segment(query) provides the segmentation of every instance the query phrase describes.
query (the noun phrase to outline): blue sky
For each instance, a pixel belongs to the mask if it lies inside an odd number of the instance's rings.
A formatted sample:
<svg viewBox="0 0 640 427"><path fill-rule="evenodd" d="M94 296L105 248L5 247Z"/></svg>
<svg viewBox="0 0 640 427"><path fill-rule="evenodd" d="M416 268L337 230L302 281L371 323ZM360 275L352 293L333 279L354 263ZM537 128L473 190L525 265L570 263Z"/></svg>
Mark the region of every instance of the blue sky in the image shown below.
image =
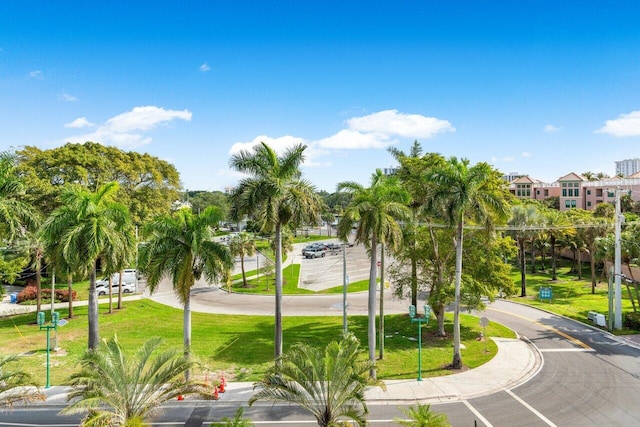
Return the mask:
<svg viewBox="0 0 640 427"><path fill-rule="evenodd" d="M304 176L320 189L333 192L338 182L352 180L366 185L373 170L396 164L385 148L392 145L406 152L416 138L426 151L488 162L504 173L516 171L549 183L570 172L615 172L615 161L640 156L640 1L261 1L4 1L0 3L0 150L32 144L44 149L87 140L152 154L176 165L185 189L221 190L236 183L239 176L227 167L231 153L263 140L279 150L298 141L308 145Z"/></svg>

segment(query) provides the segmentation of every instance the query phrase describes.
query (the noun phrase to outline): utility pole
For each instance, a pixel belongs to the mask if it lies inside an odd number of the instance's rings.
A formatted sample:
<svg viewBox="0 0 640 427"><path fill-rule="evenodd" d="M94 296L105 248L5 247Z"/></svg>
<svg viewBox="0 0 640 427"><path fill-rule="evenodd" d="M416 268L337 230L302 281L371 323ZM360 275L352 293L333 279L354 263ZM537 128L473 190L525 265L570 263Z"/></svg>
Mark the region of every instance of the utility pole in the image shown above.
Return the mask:
<svg viewBox="0 0 640 427"><path fill-rule="evenodd" d="M345 336L348 332L347 323L347 279L346 258L346 254L347 244L343 242L343 302L342 306L343 310L343 333Z"/></svg>
<svg viewBox="0 0 640 427"><path fill-rule="evenodd" d="M379 357L381 361L384 357L384 343L385 339L384 322L384 257L384 244L381 244L380 275L380 305L379 328Z"/></svg>
<svg viewBox="0 0 640 427"><path fill-rule="evenodd" d="M614 325L615 329L622 329L622 315L621 292L621 225L624 220L624 218L621 213L621 189L617 188L615 191L615 250L614 269L615 291L615 318Z"/></svg>

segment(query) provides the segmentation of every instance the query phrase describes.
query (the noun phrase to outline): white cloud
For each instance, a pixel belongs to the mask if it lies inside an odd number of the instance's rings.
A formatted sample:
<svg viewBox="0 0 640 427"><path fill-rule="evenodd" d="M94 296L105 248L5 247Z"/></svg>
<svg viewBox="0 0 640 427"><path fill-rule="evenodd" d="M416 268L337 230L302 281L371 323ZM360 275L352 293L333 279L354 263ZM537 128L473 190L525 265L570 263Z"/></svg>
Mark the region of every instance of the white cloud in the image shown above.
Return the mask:
<svg viewBox="0 0 640 427"><path fill-rule="evenodd" d="M510 156L508 156L501 159L505 162L512 162L514 161L514 157Z"/></svg>
<svg viewBox="0 0 640 427"><path fill-rule="evenodd" d="M29 73L29 77L36 79L44 79L43 74L41 70L34 70Z"/></svg>
<svg viewBox="0 0 640 427"><path fill-rule="evenodd" d="M318 145L323 148L344 149L356 149L379 148L385 148L396 142L390 140L389 136L383 133L377 132L366 133L360 132L350 129L344 129L329 137L317 141Z"/></svg>
<svg viewBox="0 0 640 427"><path fill-rule="evenodd" d="M90 127L94 126L94 124L90 122L85 118L87 117L79 117L71 122L64 125L67 128L77 128Z"/></svg>
<svg viewBox="0 0 640 427"><path fill-rule="evenodd" d="M521 155L521 157L526 158L530 157L533 155L529 152L522 152Z"/></svg>
<svg viewBox="0 0 640 427"><path fill-rule="evenodd" d="M351 118L346 121L350 129L362 132L377 132L385 134L394 135L410 138L429 138L439 133L446 132L452 132L456 130L449 121L439 119L416 114L409 114L399 113L396 109L382 111L365 116Z"/></svg>
<svg viewBox="0 0 640 427"><path fill-rule="evenodd" d="M176 119L190 121L192 116L191 112L187 110L165 110L164 108L153 106L134 107L131 111L118 115L108 120L102 125L97 128L93 133L68 137L65 141L74 142L79 142L92 141L123 147L133 148L145 145L151 142L151 137L145 136L141 132L151 130L161 125L165 125Z"/></svg>
<svg viewBox="0 0 640 427"><path fill-rule="evenodd" d="M606 133L617 137L640 136L640 111L633 111L628 114L621 114L617 119L611 120L607 120L604 127L596 131L596 133Z"/></svg>
<svg viewBox="0 0 640 427"><path fill-rule="evenodd" d="M60 100L67 102L73 102L78 101L78 97L77 99L75 96L65 93L59 96Z"/></svg>
<svg viewBox="0 0 640 427"><path fill-rule="evenodd" d="M256 136L251 142L237 142L233 144L228 153L232 155L244 150L251 151L254 146L262 142L266 143L270 147L279 155L283 153L287 149L297 144L305 144L305 139L288 135L280 137L274 138L264 135Z"/></svg>
<svg viewBox="0 0 640 427"><path fill-rule="evenodd" d="M543 129L544 132L549 133L553 133L557 132L562 129L560 128L550 124L547 124Z"/></svg>
<svg viewBox="0 0 640 427"><path fill-rule="evenodd" d="M199 67L200 71L205 72L209 71L210 70L210 66L205 62Z"/></svg>

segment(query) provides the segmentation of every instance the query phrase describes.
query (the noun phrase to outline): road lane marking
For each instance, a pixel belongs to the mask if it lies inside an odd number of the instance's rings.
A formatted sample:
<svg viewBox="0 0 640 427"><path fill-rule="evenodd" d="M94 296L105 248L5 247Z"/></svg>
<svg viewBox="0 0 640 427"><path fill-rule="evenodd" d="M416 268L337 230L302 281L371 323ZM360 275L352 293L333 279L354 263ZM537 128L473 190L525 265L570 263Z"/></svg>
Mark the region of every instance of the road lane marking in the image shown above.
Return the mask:
<svg viewBox="0 0 640 427"><path fill-rule="evenodd" d="M522 399L520 398L516 395L510 390L505 390L506 394L507 393L537 416L544 422L551 427L557 427L557 425L555 424L534 408Z"/></svg>
<svg viewBox="0 0 640 427"><path fill-rule="evenodd" d="M559 335L573 343L585 349L591 350L591 347L580 340L565 333L553 327L520 315L512 313L498 309L487 307L486 311L487 310L491 310L516 317L538 325Z"/></svg>
<svg viewBox="0 0 640 427"><path fill-rule="evenodd" d="M595 352L595 350L591 348L567 348L547 349L542 349L538 348L538 351L543 352Z"/></svg>
<svg viewBox="0 0 640 427"><path fill-rule="evenodd" d="M477 409L470 404L467 400L462 401L465 405L481 422L485 424L486 427L493 427L491 423L485 418L483 416Z"/></svg>

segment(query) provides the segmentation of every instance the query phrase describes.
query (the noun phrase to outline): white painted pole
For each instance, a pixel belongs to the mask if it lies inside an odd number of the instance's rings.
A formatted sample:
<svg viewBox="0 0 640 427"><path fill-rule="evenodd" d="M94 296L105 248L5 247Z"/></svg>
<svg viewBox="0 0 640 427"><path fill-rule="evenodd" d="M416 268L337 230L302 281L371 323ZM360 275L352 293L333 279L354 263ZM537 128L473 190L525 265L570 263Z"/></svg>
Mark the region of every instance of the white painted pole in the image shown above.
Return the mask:
<svg viewBox="0 0 640 427"><path fill-rule="evenodd" d="M614 270L615 292L615 318L614 325L615 329L622 329L622 315L621 292L621 229L622 217L621 210L620 189L618 188L615 193L615 249Z"/></svg>

